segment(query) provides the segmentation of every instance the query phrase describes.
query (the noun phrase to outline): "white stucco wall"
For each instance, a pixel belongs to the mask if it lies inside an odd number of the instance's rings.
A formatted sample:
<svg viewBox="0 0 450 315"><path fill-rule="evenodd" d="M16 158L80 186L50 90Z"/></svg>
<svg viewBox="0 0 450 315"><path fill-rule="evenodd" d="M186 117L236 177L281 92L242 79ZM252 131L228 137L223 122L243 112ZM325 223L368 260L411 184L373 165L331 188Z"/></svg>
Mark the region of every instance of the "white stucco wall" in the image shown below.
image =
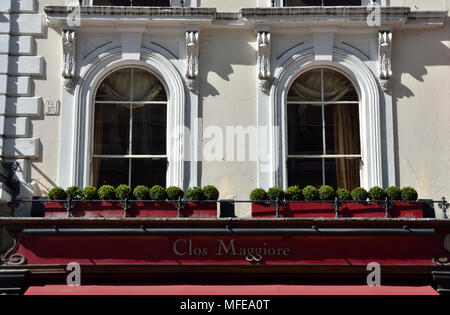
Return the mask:
<svg viewBox="0 0 450 315"><path fill-rule="evenodd" d="M217 8L218 11L225 12L235 12L239 11L240 8L247 8L256 7L257 5L258 0L198 0L199 7Z"/></svg>
<svg viewBox="0 0 450 315"><path fill-rule="evenodd" d="M210 126L218 126L225 135L227 126L241 126L245 128L257 125L257 112L256 95L257 91L256 70L256 41L254 32L250 30L242 30L238 32L231 30L206 30L201 33L202 43L201 47L200 84L201 106L203 113L203 119L204 129ZM210 184L217 185L221 193L221 198L242 199L248 199L251 190L257 187L257 162L202 162L201 181L203 185ZM209 141L205 140L205 144Z"/></svg>
<svg viewBox="0 0 450 315"><path fill-rule="evenodd" d="M449 139L450 133L450 25L448 22L444 28L437 30L398 31L394 35L393 63L394 77L394 104L396 109L398 161L399 180L401 185L417 187L422 197L438 199L444 196L450 196L450 143Z"/></svg>

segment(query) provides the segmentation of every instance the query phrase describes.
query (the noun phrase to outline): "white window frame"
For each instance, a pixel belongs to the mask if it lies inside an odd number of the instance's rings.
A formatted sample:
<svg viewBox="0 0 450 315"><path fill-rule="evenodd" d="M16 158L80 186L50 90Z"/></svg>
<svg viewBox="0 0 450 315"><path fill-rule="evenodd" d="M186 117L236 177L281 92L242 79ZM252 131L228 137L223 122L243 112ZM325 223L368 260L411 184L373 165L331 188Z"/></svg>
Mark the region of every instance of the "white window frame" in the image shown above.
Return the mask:
<svg viewBox="0 0 450 315"><path fill-rule="evenodd" d="M68 187L74 185L85 187L91 185L91 163L93 144L92 145L94 105L97 88L110 73L121 68L132 67L139 67L147 70L155 74L165 87L168 99L168 117L167 156L169 164L167 174L167 186L184 187L184 172L185 118L186 92L183 79L176 67L165 57L157 52L157 47L141 48L140 60L130 59L123 55L122 48L115 48L105 52L80 70L78 82L73 93L63 90L63 108L61 119L61 131L60 148L59 185L63 187Z"/></svg>
<svg viewBox="0 0 450 315"><path fill-rule="evenodd" d="M345 75L340 72L335 70L328 67L317 67L304 72L298 76L300 76L305 73L312 70L316 70L320 69L322 77L321 79L322 99L321 101L315 101L311 102L303 101L286 101L286 114L287 112L287 105L322 105L322 140L323 154L319 155L296 155L289 155L289 153L286 154L286 159L285 163L289 163L289 160L294 160L296 159L301 160L314 159L318 159L322 160L322 179L323 185L329 185L326 179L325 160L346 159L356 159L360 161L360 179L362 175L361 168L362 154L327 154L326 142L325 121L325 117L324 106L328 105L349 104L358 105L360 111L361 101L339 101L335 102L329 101L325 101L323 98L323 69L329 69L335 71L342 74L348 79ZM289 127L286 122L286 139L290 138L289 137ZM288 177L287 179L289 182L289 175L287 171L286 176ZM287 152L289 152L288 141L287 142ZM284 119L287 121L287 114ZM361 138L360 142L364 140ZM293 88L291 86L289 89ZM358 97L359 100L359 94Z"/></svg>
<svg viewBox="0 0 450 315"><path fill-rule="evenodd" d="M314 48L302 51L301 53L295 52L275 71L272 87L268 95L260 92L258 99L258 122L260 129L259 140L260 157L258 165L259 171L259 187L266 188L277 186L287 188L288 184L287 167L287 125L286 116L288 92L293 82L302 73L315 68L328 67L344 74L350 79L359 94L360 106L360 127L362 166L361 171L361 186L367 188L378 186L383 186L382 147L382 139L380 118L380 91L377 79L362 60L348 52L338 48L334 48L332 61L316 60ZM268 134L263 129L264 125L268 127Z"/></svg>
<svg viewBox="0 0 450 315"><path fill-rule="evenodd" d="M168 157L167 152L169 143L168 138L169 135L167 129L169 123L168 119L169 109L168 105L169 101L123 101L98 101L94 99L93 111L91 116L92 118L91 125L95 128L95 107L99 104L132 104L130 105L140 104L149 105L156 104L160 105L165 103L167 112L166 133L166 155L137 155L133 154L123 155L94 154L94 141L95 135L94 128L92 128L91 143L90 153L92 151L90 167L91 169L90 176L90 181L92 186L93 173L92 172L92 159L96 158L103 159L122 159L130 161L131 160L143 159L154 160L164 160L168 161ZM133 92L134 86L133 77L133 69L141 69L157 76L156 74L148 70L138 66L125 67L121 69L117 69L107 75L105 79L116 71L130 69L131 71L131 79L130 84L131 92ZM133 121L133 114L130 107L130 122L129 149L132 153L132 145L133 135L132 131ZM132 163L129 164L128 185L132 187ZM97 86L95 96L96 96L100 86L103 81ZM131 94L131 99L133 99L133 93ZM166 89L165 85L163 89Z"/></svg>

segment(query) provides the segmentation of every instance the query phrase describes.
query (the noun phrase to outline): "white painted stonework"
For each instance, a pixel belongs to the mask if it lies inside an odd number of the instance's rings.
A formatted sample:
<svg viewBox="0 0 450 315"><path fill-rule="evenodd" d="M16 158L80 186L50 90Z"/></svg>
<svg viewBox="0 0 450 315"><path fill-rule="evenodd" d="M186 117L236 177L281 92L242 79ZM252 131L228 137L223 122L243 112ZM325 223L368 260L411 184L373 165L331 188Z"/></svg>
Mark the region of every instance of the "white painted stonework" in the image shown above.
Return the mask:
<svg viewBox="0 0 450 315"><path fill-rule="evenodd" d="M35 56L35 40L32 36L43 36L45 23L43 14L37 14L38 4L36 0L2 0L0 6L0 65L0 128L1 142L0 159L10 162L19 159L21 166L16 174L22 183L18 198L29 198L32 194L30 171L31 164L27 163L26 159L39 159L40 147L40 140L33 137L33 131L31 118L40 118L42 111L41 98L34 97L34 78L41 78L45 71L45 62L43 57Z"/></svg>

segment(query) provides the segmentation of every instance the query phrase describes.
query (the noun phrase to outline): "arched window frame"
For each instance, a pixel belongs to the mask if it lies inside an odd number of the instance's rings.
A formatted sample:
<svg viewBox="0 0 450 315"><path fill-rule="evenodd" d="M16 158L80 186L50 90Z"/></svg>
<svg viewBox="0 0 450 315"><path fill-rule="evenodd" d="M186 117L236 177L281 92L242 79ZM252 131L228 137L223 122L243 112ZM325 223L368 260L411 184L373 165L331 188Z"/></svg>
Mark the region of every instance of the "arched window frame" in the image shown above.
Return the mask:
<svg viewBox="0 0 450 315"><path fill-rule="evenodd" d="M126 67L141 67L155 74L165 86L168 99L168 138L167 152L169 164L167 175L167 186L173 186L184 187L184 173L185 115L186 93L182 77L173 64L165 57L156 51L142 47L140 60L124 59L121 48L116 48L99 55L80 71L80 75L73 96L75 106L72 113L68 112L62 118L62 127L66 118L71 120L66 122L66 126L73 126L73 129L63 130L60 152L60 173L59 182L64 186L77 185L81 187L89 186L91 179L91 165L94 104L97 88L107 75L118 69Z"/></svg>
<svg viewBox="0 0 450 315"><path fill-rule="evenodd" d="M89 141L90 145L89 149L91 154L90 157L91 162L93 158L108 158L106 157L115 158L128 159L135 160L139 158L141 159L168 160L168 154L166 150L166 155L117 155L101 154L95 155L94 152L95 151L94 144L95 134L94 130L95 126L95 106L99 103L95 98L102 83L111 75L115 72L122 70L135 69L140 69L145 71L155 76L163 86L166 93L167 89L168 89L167 85L158 73L147 67L145 67L139 64L134 66L126 66L119 68L114 69L105 75L103 79L95 88L94 98L91 108L90 115L91 119L90 124L91 133ZM170 134L167 126L169 126L169 98L167 94L167 101L158 101L159 104L165 103L167 108L166 137L166 147L168 151L170 143L169 138ZM90 164L90 170L89 179L90 185L94 185L93 182L92 161ZM104 103L113 103L105 101ZM166 181L170 180L166 177ZM124 184L130 184L128 183L121 183ZM129 103L135 103L130 101Z"/></svg>
<svg viewBox="0 0 450 315"><path fill-rule="evenodd" d="M362 104L360 100L360 93L359 89L355 88L356 84L355 79L347 76L348 75L338 68L333 65L325 65L316 67L312 66L308 66L298 73L298 76L294 78L290 84L286 94L286 99L284 109L285 110L284 121L286 121L284 130L286 142L286 163L290 159L296 159L300 158L305 159L321 159L324 163L326 160L333 159L341 158L348 159L358 159L361 163L359 172L361 180L363 176L362 154L328 154L310 155L312 154L289 155L289 148L288 144L289 134L289 127L287 121L288 117L287 116L288 110L287 108L289 104L288 97L289 92L294 82L304 74L311 71L316 70L324 70L326 69L334 71L343 75L352 84L356 91L358 99L357 103L359 111L359 119L361 120L361 116ZM361 144L364 140L361 133L362 131L362 125L363 124L359 123L359 128L360 142ZM329 184L325 179L324 174L325 170L322 169L323 184ZM286 171L285 175L287 179L285 180L289 180L288 175L288 171ZM323 104L324 103L331 103L324 101L317 101ZM353 101L349 102L345 102L346 104L353 103ZM323 121L326 117L322 117ZM305 103L312 103L310 102L302 102ZM293 102L297 104L299 102ZM323 138L322 141L326 141Z"/></svg>
<svg viewBox="0 0 450 315"><path fill-rule="evenodd" d="M380 117L380 91L378 83L374 75L361 59L341 49L333 48L333 61L315 60L314 49L308 49L290 56L274 73L273 83L267 99L263 94L259 98L259 140L260 145L259 172L259 186L264 188L276 186L287 188L288 183L287 168L287 125L286 118L287 97L290 86L300 74L313 68L330 67L345 74L354 85L358 93L360 102L360 126L362 163L361 176L361 186L368 188L375 186L383 186L382 149L382 141ZM263 112L262 108L267 108L267 113ZM269 100L270 105L263 105Z"/></svg>

